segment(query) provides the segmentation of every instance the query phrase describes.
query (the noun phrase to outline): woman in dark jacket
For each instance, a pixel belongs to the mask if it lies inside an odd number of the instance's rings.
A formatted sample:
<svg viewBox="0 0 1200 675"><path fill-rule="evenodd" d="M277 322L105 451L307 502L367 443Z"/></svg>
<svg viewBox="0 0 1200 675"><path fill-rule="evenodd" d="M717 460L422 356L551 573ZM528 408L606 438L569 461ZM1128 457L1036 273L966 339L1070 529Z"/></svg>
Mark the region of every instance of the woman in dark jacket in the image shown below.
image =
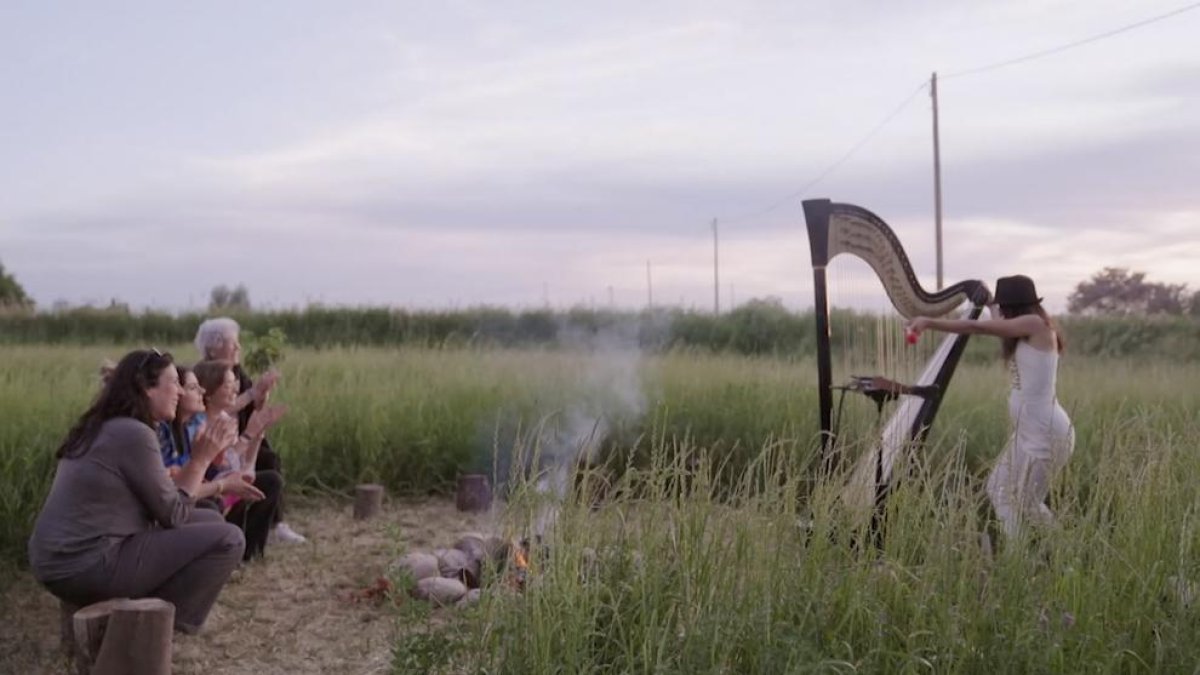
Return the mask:
<svg viewBox="0 0 1200 675"><path fill-rule="evenodd" d="M242 532L209 509L194 509L194 496L213 457L236 438L236 420L226 416L210 421L194 440L190 459L173 482L163 467L155 425L173 419L181 392L178 375L170 354L137 350L124 356L93 404L77 421L57 451L58 462L55 478L29 542L29 559L34 576L56 596L80 606L116 597L157 597L175 604L175 628L192 634L201 627L224 584L241 559L245 544Z"/></svg>

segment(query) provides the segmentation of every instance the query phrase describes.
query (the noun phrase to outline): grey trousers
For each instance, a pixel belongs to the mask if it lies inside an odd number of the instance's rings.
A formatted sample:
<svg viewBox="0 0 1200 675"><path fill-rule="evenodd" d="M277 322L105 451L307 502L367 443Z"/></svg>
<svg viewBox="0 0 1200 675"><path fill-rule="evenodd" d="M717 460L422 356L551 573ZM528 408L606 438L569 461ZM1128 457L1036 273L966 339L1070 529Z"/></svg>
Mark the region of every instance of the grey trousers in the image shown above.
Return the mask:
<svg viewBox="0 0 1200 675"><path fill-rule="evenodd" d="M245 542L242 531L234 525L225 522L220 513L207 509L194 509L187 523L177 528L152 530L128 537L119 546L115 555L70 579L48 582L45 586L56 596L81 606L113 598L155 597L175 604L175 628L193 634L202 626L220 591L242 558Z"/></svg>

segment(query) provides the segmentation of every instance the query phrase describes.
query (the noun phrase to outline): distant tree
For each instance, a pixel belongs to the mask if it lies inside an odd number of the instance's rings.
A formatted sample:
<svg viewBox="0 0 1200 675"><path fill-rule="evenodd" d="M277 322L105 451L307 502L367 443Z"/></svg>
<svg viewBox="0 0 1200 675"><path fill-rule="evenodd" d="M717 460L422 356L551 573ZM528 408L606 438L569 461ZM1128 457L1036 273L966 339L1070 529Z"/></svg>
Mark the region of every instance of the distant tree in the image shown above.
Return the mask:
<svg viewBox="0 0 1200 675"><path fill-rule="evenodd" d="M1188 313L1194 317L1200 318L1200 289L1192 295Z"/></svg>
<svg viewBox="0 0 1200 675"><path fill-rule="evenodd" d="M249 312L251 308L249 293L245 286L240 284L232 290L223 284L215 287L211 290L209 308L210 312Z"/></svg>
<svg viewBox="0 0 1200 675"><path fill-rule="evenodd" d="M1147 281L1145 272L1131 272L1127 269L1108 267L1097 273L1090 279L1079 283L1068 299L1068 311L1073 314L1096 315L1147 315L1154 314L1183 315L1195 301L1195 297L1189 297L1186 284L1167 284Z"/></svg>
<svg viewBox="0 0 1200 675"><path fill-rule="evenodd" d="M23 287L11 274L6 273L2 263L0 263L0 308L11 308L32 309L35 303L26 293Z"/></svg>

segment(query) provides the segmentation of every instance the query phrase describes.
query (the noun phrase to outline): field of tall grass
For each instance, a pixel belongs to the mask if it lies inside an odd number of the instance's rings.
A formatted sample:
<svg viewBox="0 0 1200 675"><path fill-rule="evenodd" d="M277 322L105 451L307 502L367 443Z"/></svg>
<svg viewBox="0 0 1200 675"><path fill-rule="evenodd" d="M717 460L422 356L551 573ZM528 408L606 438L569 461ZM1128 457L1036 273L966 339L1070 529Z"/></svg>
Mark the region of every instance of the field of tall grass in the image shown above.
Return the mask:
<svg viewBox="0 0 1200 675"><path fill-rule="evenodd" d="M461 672L1026 672L1191 670L1200 660L1192 582L1198 579L1196 521L1199 487L1200 365L1067 357L1060 373L1060 397L1078 427L1075 457L1055 485L1050 503L1061 519L1056 531L1005 544L990 560L981 550L979 534L986 526L981 481L1006 435L1006 375L1000 364L977 359L960 367L925 453L909 459L892 499L884 552L849 545L855 528L835 506L836 476L816 476L814 366L805 358L749 357L678 349L652 356L616 351L345 347L289 350L278 395L292 410L273 436L292 488L345 490L365 480L383 482L394 495L447 491L462 471L493 471L501 484L531 447L544 454L567 453L603 434L594 464L561 507L523 595L492 593L480 607L439 621L396 647L397 666ZM96 389L96 365L120 350L102 346L8 346L0 366L0 473L0 557L9 568L23 559L25 538L53 474L52 450ZM503 489L517 507L541 497L515 478ZM874 410L866 400L850 401L860 425L870 424ZM514 520L537 511L532 505L507 511ZM188 363L192 349L176 348Z"/></svg>

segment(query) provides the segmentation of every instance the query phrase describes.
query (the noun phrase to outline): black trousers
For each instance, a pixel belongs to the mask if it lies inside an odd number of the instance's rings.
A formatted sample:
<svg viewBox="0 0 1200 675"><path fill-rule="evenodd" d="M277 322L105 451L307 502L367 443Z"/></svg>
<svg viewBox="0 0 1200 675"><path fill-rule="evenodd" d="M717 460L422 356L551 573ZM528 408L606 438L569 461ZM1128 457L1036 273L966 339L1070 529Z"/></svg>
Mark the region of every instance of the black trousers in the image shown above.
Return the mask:
<svg viewBox="0 0 1200 675"><path fill-rule="evenodd" d="M243 560L249 560L256 557L261 557L264 553L269 533L275 523L283 487L283 480L280 474L274 471L256 471L254 483L264 494L265 498L257 502L239 501L230 509L225 518L227 522L237 525L244 533L246 545Z"/></svg>
<svg viewBox="0 0 1200 675"><path fill-rule="evenodd" d="M260 448L255 467L256 472L272 471L282 476L282 472L281 461L278 453L273 450L265 440ZM276 508L270 526L273 527L283 520L284 500L283 494L281 490Z"/></svg>

